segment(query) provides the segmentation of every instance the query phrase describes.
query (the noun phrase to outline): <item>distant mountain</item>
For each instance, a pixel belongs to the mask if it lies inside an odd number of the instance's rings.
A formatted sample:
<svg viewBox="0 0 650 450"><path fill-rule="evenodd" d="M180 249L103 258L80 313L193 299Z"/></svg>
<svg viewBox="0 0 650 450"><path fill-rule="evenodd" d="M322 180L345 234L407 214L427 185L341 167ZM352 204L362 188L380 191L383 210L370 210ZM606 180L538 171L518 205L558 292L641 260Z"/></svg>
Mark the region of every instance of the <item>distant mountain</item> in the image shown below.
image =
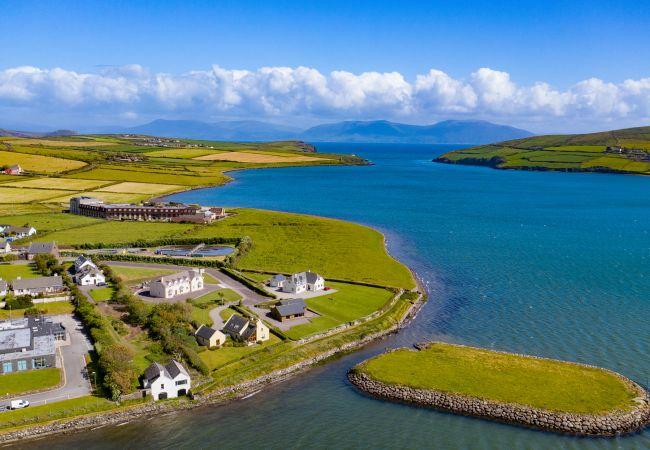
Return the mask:
<svg viewBox="0 0 650 450"><path fill-rule="evenodd" d="M440 143L486 143L532 136L533 134L527 131L504 125L499 125L484 121L449 120L430 125L410 125L386 121L349 121L315 126L303 132L299 138L310 141L356 142L415 143L425 143L429 144Z"/></svg>
<svg viewBox="0 0 650 450"><path fill-rule="evenodd" d="M76 131L70 130L58 130L51 132L33 132L19 131L4 129L0 129L0 137L11 137L34 138L47 137L66 136L70 136L78 134Z"/></svg>
<svg viewBox="0 0 650 450"><path fill-rule="evenodd" d="M164 137L172 137L194 139L240 141L259 141L285 139L290 139L300 130L298 129L257 121L228 121L211 123L189 120L168 120L158 119L149 123L130 128L120 129L119 132L124 133L143 134Z"/></svg>
<svg viewBox="0 0 650 450"><path fill-rule="evenodd" d="M319 125L303 131L289 127L257 121L230 121L211 123L189 120L166 120L160 119L149 123L129 128L112 128L101 131L108 133L127 133L195 139L245 141L254 141L296 139L319 142L420 143L466 143L479 144L533 136L530 132L508 126L494 124L484 121L472 121L450 120L424 126L404 124L386 121L350 121Z"/></svg>

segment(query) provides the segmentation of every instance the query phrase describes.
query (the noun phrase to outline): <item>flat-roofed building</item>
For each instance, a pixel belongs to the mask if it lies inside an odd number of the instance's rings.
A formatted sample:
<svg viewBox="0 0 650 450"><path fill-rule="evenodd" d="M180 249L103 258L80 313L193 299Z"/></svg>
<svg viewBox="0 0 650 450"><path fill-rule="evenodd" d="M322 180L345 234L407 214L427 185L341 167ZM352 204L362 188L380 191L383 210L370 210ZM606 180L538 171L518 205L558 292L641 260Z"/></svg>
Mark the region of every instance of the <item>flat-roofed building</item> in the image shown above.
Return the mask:
<svg viewBox="0 0 650 450"><path fill-rule="evenodd" d="M0 374L4 374L48 367L56 367L56 341L66 340L66 332L61 324L39 317L37 318L23 318L0 322Z"/></svg>

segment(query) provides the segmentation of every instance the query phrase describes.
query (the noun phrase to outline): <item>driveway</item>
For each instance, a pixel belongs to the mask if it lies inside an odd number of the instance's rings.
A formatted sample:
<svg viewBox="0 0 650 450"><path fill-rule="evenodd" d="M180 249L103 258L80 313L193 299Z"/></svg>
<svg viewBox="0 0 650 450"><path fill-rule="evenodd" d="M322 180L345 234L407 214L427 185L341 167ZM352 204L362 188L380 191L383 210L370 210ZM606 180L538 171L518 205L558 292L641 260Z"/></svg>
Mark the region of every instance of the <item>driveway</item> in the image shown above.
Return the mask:
<svg viewBox="0 0 650 450"><path fill-rule="evenodd" d="M62 362L62 371L64 375L64 385L58 388L43 392L29 395L18 395L0 402L0 408L8 406L12 400L21 399L28 400L31 405L38 405L89 395L92 390L85 364L85 356L93 346L88 338L84 333L82 324L71 315L49 316L53 322L61 322L68 332L68 341L57 348Z"/></svg>

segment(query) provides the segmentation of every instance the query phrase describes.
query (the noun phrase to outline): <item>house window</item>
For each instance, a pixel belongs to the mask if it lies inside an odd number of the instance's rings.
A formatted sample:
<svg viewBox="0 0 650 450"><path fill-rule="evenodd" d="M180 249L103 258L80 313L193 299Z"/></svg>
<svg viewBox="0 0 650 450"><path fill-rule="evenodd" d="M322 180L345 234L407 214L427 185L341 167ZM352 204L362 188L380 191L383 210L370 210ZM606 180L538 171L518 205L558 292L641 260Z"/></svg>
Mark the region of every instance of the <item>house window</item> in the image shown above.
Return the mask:
<svg viewBox="0 0 650 450"><path fill-rule="evenodd" d="M33 367L37 369L46 367L46 362L45 357L38 357L33 359Z"/></svg>
<svg viewBox="0 0 650 450"><path fill-rule="evenodd" d="M25 360L19 360L17 363L17 369L18 371L22 371L27 370L27 361Z"/></svg>
<svg viewBox="0 0 650 450"><path fill-rule="evenodd" d="M9 373L13 371L13 367L11 362L4 362L3 365L3 373Z"/></svg>
<svg viewBox="0 0 650 450"><path fill-rule="evenodd" d="M164 384L161 384L160 388L163 389L165 388Z"/></svg>
<svg viewBox="0 0 650 450"><path fill-rule="evenodd" d="M175 384L176 386L183 385L187 384L187 380L183 379L184 380L179 380L175 382Z"/></svg>

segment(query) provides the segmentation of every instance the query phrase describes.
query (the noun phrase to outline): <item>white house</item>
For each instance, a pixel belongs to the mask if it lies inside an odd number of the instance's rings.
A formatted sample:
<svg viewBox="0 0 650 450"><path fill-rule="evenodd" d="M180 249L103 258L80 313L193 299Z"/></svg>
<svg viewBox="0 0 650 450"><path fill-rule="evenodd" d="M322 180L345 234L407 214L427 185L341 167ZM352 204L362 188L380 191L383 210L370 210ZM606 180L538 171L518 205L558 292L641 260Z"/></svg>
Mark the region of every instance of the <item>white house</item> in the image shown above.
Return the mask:
<svg viewBox="0 0 650 450"><path fill-rule="evenodd" d="M222 331L224 333L229 335L235 340L245 342L249 345L270 340L270 329L258 318L251 320L235 314L228 319Z"/></svg>
<svg viewBox="0 0 650 450"><path fill-rule="evenodd" d="M280 274L276 274L269 282L269 286L273 288L282 288L287 278L284 275Z"/></svg>
<svg viewBox="0 0 650 450"><path fill-rule="evenodd" d="M296 294L308 291L318 291L324 289L324 278L318 274L310 271L304 272L294 274L284 281L282 288L283 292Z"/></svg>
<svg viewBox="0 0 650 450"><path fill-rule="evenodd" d="M143 388L150 391L152 396L156 400L160 400L168 398L175 398L183 395L187 395L191 387L191 380L190 376L184 367L176 360L172 360L169 364L164 365L154 362L145 370L143 380Z"/></svg>
<svg viewBox="0 0 650 450"><path fill-rule="evenodd" d="M16 296L25 295L36 296L40 294L44 295L58 293L64 291L65 287L61 276L49 276L47 277L28 278L24 279L19 277L11 282L12 288Z"/></svg>
<svg viewBox="0 0 650 450"><path fill-rule="evenodd" d="M181 295L199 291L204 288L203 275L204 269L191 269L193 270L184 271L174 274L161 277L150 282L150 295L153 297L169 299Z"/></svg>
<svg viewBox="0 0 650 450"><path fill-rule="evenodd" d="M80 272L83 268L88 267L97 267L91 259L83 255L82 255L77 258L76 258L74 262L75 272Z"/></svg>
<svg viewBox="0 0 650 450"><path fill-rule="evenodd" d="M8 283L5 281L1 279L0 280L0 298L1 298L7 295L8 291Z"/></svg>
<svg viewBox="0 0 650 450"><path fill-rule="evenodd" d="M7 226L2 232L7 236L11 236L16 239L20 239L31 236L35 235L38 231L33 227L29 226L23 227Z"/></svg>
<svg viewBox="0 0 650 450"><path fill-rule="evenodd" d="M102 285L106 283L105 275L102 271L93 264L92 266L88 265L84 266L84 268L76 272L74 276L74 280L77 284L82 286L93 285Z"/></svg>
<svg viewBox="0 0 650 450"><path fill-rule="evenodd" d="M11 246L8 240L2 239L0 239L0 254L6 254L11 252Z"/></svg>
<svg viewBox="0 0 650 450"><path fill-rule="evenodd" d="M220 331L212 328L205 325L201 325L195 333L195 337L199 345L202 345L210 348L220 346L224 344L226 340L226 336Z"/></svg>

